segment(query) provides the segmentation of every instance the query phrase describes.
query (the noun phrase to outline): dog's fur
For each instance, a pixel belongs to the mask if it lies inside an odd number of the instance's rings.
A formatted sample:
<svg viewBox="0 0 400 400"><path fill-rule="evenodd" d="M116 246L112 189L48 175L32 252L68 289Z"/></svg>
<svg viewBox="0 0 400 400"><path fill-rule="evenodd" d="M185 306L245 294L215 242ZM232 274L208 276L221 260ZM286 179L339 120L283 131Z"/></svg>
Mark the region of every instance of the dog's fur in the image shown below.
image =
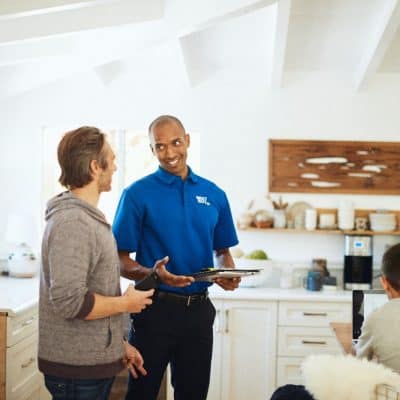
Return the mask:
<svg viewBox="0 0 400 400"><path fill-rule="evenodd" d="M387 384L393 386L396 390L400 392L400 375L381 365L365 359L358 359L350 355L346 356L320 355L311 355L303 362L301 367L306 389L314 396L315 400L375 400L375 389L377 384Z"/></svg>

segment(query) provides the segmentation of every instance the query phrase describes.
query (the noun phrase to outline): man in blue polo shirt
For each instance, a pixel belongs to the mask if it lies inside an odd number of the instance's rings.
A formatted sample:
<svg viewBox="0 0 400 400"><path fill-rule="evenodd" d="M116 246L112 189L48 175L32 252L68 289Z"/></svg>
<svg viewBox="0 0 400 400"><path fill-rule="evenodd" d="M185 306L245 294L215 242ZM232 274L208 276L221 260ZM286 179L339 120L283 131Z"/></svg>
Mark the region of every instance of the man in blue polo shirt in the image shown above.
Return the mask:
<svg viewBox="0 0 400 400"><path fill-rule="evenodd" d="M190 138L180 121L172 116L165 115L157 118L150 124L149 131L150 146L160 165L156 172L141 179L124 190L119 203L113 226L121 262L122 275L130 279L141 279L151 274L162 282L153 299L153 305L140 314L133 314L130 340L140 351L144 359L147 375L136 380L129 379L126 399L145 400L156 399L165 369L170 362L176 400L206 400L209 385L213 335L212 327L216 310L208 298L207 289L210 283L200 282L193 283L191 274L213 265L214 253L220 266L235 268L229 249L238 242L227 197L224 192L213 183L193 173L186 163ZM233 290L238 287L240 278L228 279L219 279L215 282L226 290ZM152 269L147 267L164 257L164 262ZM129 258L133 251L136 255L135 260Z"/></svg>

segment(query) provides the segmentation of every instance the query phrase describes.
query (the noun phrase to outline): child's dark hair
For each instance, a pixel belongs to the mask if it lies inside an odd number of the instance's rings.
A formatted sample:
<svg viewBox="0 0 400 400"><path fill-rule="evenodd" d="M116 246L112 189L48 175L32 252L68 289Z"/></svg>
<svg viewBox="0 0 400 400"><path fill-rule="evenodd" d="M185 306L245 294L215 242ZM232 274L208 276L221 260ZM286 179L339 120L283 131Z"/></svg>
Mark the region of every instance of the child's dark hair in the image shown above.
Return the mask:
<svg viewBox="0 0 400 400"><path fill-rule="evenodd" d="M400 291L400 243L395 245L394 245L387 250L385 252L382 259L382 265L381 269L382 271L382 275L387 279L390 284L395 290Z"/></svg>

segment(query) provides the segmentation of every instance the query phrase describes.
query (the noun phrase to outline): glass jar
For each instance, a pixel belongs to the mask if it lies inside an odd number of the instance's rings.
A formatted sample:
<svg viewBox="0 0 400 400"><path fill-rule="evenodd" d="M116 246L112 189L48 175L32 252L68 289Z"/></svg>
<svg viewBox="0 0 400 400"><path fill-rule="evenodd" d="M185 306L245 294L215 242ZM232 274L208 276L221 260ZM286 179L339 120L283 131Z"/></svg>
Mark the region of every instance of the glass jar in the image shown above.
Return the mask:
<svg viewBox="0 0 400 400"><path fill-rule="evenodd" d="M277 209L273 211L273 224L274 228L286 228L286 215L285 210L281 209Z"/></svg>

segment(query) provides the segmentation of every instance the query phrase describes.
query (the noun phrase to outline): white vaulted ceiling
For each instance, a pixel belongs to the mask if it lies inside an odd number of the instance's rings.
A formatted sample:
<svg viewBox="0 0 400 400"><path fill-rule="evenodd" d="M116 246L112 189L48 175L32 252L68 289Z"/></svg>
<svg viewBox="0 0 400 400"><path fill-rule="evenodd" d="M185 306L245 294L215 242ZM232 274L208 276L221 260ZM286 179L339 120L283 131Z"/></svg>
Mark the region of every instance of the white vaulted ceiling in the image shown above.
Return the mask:
<svg viewBox="0 0 400 400"><path fill-rule="evenodd" d="M156 52L159 47L171 46L171 57L176 58L177 69L184 71L189 85L194 87L218 72L257 74L261 79L269 80L271 87L282 87L287 73L325 73L334 74L356 90L367 90L369 81L380 74L400 74L400 0L147 0L1 0L0 5L0 96L16 95L79 72L93 71L106 86L123 74L137 74L137 58L142 59L143 53ZM181 55L175 55L178 48Z"/></svg>

